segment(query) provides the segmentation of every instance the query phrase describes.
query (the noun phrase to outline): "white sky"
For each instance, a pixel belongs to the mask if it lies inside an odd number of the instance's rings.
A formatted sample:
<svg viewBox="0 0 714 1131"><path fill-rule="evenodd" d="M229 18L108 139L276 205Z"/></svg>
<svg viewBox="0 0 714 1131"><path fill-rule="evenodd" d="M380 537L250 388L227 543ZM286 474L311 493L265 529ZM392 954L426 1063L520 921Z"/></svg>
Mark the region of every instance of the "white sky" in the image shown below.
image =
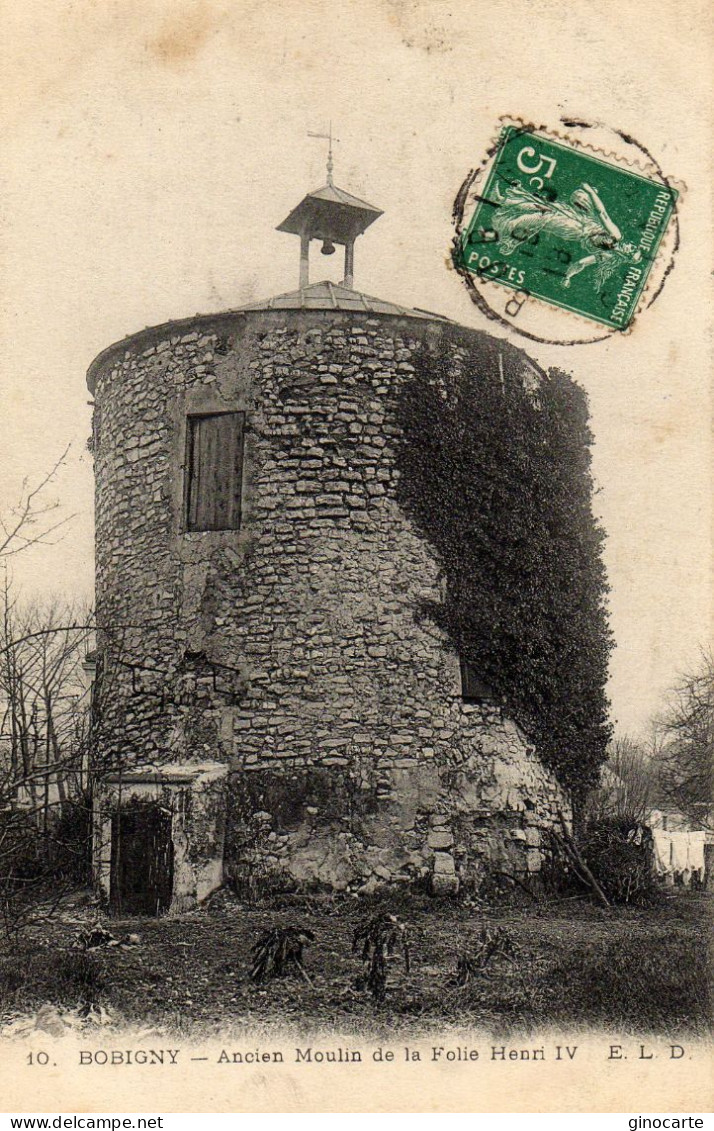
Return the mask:
<svg viewBox="0 0 714 1131"><path fill-rule="evenodd" d="M452 200L465 173L481 159L502 113L555 124L562 114L619 127L647 146L667 172L688 186L681 207L682 247L663 294L630 335L576 348L535 346L512 336L542 364L568 368L590 393L599 508L608 535L612 623L617 640L610 681L614 716L624 730L642 729L664 691L711 633L710 290L710 135L708 87L707 11L704 0L651 0L646 6L525 0L356 0L74 0L3 0L2 97L0 353L0 509L15 499L23 475L38 476L71 440L73 452L54 493L76 516L63 542L17 561L16 572L25 589L86 595L92 582L92 467L85 445L91 416L83 376L95 353L126 334L172 318L224 309L297 286L298 241L273 230L305 192L324 182L325 145L305 135L335 122L337 183L386 211L357 247L356 286L367 293L444 313L472 327L489 327L447 267ZM325 275L319 255L313 258L313 281Z"/></svg>

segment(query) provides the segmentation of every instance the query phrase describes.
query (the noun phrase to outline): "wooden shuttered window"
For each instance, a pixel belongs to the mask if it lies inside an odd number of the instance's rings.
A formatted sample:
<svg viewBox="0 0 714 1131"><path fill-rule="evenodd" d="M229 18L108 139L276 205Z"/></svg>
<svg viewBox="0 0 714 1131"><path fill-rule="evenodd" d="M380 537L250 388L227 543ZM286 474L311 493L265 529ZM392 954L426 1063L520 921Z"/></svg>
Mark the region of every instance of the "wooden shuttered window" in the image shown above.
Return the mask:
<svg viewBox="0 0 714 1131"><path fill-rule="evenodd" d="M241 411L188 417L187 443L186 530L191 531L227 530L240 528L245 414Z"/></svg>

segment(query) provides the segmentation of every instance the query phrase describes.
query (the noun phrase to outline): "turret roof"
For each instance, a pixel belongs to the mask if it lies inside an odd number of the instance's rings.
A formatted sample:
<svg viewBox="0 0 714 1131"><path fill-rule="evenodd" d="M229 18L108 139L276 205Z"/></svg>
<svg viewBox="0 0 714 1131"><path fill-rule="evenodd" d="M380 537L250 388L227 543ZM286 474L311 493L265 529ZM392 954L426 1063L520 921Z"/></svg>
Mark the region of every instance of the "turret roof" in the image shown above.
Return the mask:
<svg viewBox="0 0 714 1131"><path fill-rule="evenodd" d="M328 184L306 195L279 226L277 230L294 234L309 231L313 238L353 239L367 228L382 214L381 210L332 184Z"/></svg>
<svg viewBox="0 0 714 1131"><path fill-rule="evenodd" d="M293 309L316 310L335 310L381 314L449 322L445 316L421 309L407 307L371 296L328 281L321 281L299 289L240 307L242 311Z"/></svg>

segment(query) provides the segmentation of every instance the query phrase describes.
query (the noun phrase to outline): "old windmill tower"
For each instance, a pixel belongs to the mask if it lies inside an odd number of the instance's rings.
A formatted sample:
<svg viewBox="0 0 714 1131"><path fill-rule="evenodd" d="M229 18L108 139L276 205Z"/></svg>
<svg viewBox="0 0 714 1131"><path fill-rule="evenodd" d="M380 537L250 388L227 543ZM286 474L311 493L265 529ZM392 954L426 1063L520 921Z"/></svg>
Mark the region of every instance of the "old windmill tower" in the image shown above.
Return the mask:
<svg viewBox="0 0 714 1131"><path fill-rule="evenodd" d="M494 864L522 873L540 868L543 831L570 804L526 737L435 623L417 615L425 600L439 600L444 584L439 556L400 504L398 451L404 440L398 416L399 394L414 376L416 359L438 349L452 356L456 373L463 348L482 350L485 370L500 381L537 386L541 371L520 350L431 313L375 298L355 288L354 243L382 213L333 184L331 153L326 184L303 198L278 228L300 238L299 288L227 313L191 317L141 331L104 350L89 367L88 384L95 397L97 604L100 645L95 861L99 883L117 910L155 912L189 906L221 884L225 869L237 879L257 873L341 888L418 880L447 893ZM309 282L309 251L316 240L325 254L344 247L344 281Z"/></svg>

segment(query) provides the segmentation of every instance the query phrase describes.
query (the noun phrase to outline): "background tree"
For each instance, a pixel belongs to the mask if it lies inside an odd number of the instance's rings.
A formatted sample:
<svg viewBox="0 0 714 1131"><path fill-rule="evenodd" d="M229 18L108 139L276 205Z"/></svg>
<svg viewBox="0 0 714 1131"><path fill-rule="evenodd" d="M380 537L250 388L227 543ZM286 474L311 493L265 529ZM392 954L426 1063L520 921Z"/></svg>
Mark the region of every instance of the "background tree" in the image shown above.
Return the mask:
<svg viewBox="0 0 714 1131"><path fill-rule="evenodd" d="M71 887L86 879L89 855L90 811L88 788L88 688L83 666L91 630L67 626L89 623L81 610L57 600L23 604L14 597L7 578L3 589L0 628L0 911L6 932L12 933L37 914L38 899L52 904Z"/></svg>
<svg viewBox="0 0 714 1131"><path fill-rule="evenodd" d="M32 484L28 477L23 480L17 500L0 514L0 559L6 559L38 544L48 544L48 539L56 534L70 522L73 516L61 514L61 502L47 498L47 489L66 462L70 449L69 444L49 471Z"/></svg>
<svg viewBox="0 0 714 1131"><path fill-rule="evenodd" d="M22 605L13 595L6 577L2 597L2 622L0 626L0 742L16 799L31 803L39 814L44 809L44 825L47 821L47 799L50 791L61 804L84 785L80 753L86 753L87 678L83 666L90 635L88 612L79 607L56 598Z"/></svg>
<svg viewBox="0 0 714 1131"><path fill-rule="evenodd" d="M630 825L644 824L650 811L657 799L657 769L648 746L626 735L615 736L608 749L608 757L602 768L600 783L588 797L585 818L588 824L605 820L612 820Z"/></svg>
<svg viewBox="0 0 714 1131"><path fill-rule="evenodd" d="M655 751L661 797L676 807L696 824L713 828L714 744L714 655L710 649L702 652L700 661L696 668L683 676L671 693L669 706L658 722L656 730Z"/></svg>
<svg viewBox="0 0 714 1131"><path fill-rule="evenodd" d="M60 502L51 498L48 489L68 457L68 446L49 471L33 483L26 477L15 502L0 512L0 563L3 567L0 583L0 933L13 934L38 914L38 900L43 897L44 913L51 912L59 897L86 872L90 832L87 780L88 731L87 690L82 665L89 641L91 620L85 610L65 600L21 602L9 568L15 556L38 545L53 545L73 516L63 514Z"/></svg>

